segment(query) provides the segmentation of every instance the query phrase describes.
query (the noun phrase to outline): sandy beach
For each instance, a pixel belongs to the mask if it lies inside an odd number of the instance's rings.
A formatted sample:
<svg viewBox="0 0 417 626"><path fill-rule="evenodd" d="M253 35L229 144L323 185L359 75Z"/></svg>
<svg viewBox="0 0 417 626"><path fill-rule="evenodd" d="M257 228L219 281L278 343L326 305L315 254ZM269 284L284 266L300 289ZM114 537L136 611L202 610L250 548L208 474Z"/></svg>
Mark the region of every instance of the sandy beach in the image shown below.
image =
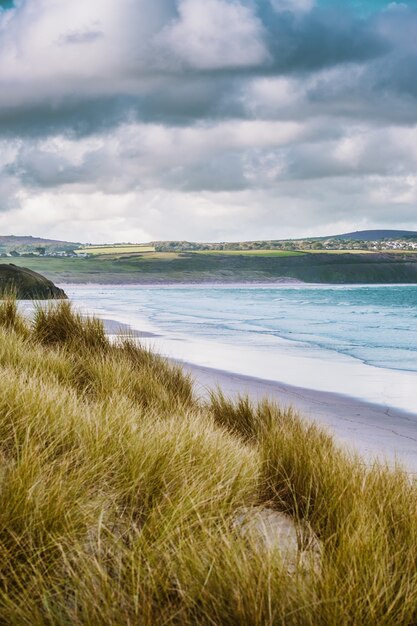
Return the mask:
<svg viewBox="0 0 417 626"><path fill-rule="evenodd" d="M341 445L359 452L367 463L372 463L373 459L385 460L391 464L397 462L404 465L408 471L417 474L417 413L412 413L360 400L350 396L311 389L263 379L214 368L198 365L181 360L173 359L184 367L194 378L197 393L206 398L210 390L220 387L227 396L249 395L254 401L267 398L285 407L291 407L308 419L314 420L326 427L336 438ZM109 334L127 333L139 339L157 338L156 334L134 330L127 324L108 319L102 319Z"/></svg>
<svg viewBox="0 0 417 626"><path fill-rule="evenodd" d="M388 409L384 406L365 402L348 396L302 388L214 369L186 363L181 363L194 378L197 390L205 397L209 390L219 386L226 395L233 396L246 393L255 400L267 398L285 407L292 407L306 418L315 420L326 427L336 438L340 444L359 452L368 464L375 458L386 460L390 463L400 462L410 471L417 474L417 415L393 409Z"/></svg>
<svg viewBox="0 0 417 626"><path fill-rule="evenodd" d="M357 398L349 395L320 390L244 374L233 371L233 365L239 361L224 361L226 369L222 370L212 365L213 358L210 359L210 367L189 361L181 354L184 349L184 342L176 340L171 342L178 357L172 356L167 358L181 364L193 377L197 392L202 398L207 397L210 391L219 387L229 396L247 395L255 401L266 398L286 408L291 407L306 418L316 421L328 429L336 438L339 444L362 455L365 462L370 464L375 459L386 461L390 464L398 463L404 466L408 472L417 474L417 413ZM127 335L158 351L168 343L167 338L146 327L141 329L126 322L100 315L108 335L113 337ZM189 346L186 354L193 358L194 353ZM27 303L27 310L31 311L32 305ZM300 379L304 375L300 369ZM397 371L390 374L396 377Z"/></svg>

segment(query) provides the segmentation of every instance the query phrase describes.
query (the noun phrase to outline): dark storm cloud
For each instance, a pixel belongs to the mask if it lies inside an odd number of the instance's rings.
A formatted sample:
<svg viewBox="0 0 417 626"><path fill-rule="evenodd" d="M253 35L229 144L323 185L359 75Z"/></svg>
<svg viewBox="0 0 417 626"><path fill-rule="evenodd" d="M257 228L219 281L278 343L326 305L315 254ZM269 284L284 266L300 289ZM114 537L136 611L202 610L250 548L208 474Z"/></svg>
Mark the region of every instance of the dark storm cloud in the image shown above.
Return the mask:
<svg viewBox="0 0 417 626"><path fill-rule="evenodd" d="M272 69L278 73L309 72L347 63L362 63L386 54L390 51L390 43L378 32L373 19L366 21L358 18L346 9L328 10L318 8L300 17L289 13L277 14L268 2L261 13L267 32L268 45L272 58Z"/></svg>
<svg viewBox="0 0 417 626"><path fill-rule="evenodd" d="M103 132L124 122L131 116L136 116L138 109L137 99L129 96L110 96L82 97L78 95L73 97L63 97L30 103L26 102L14 107L0 107L0 136L7 138L19 137L36 138L61 134L77 137Z"/></svg>
<svg viewBox="0 0 417 626"><path fill-rule="evenodd" d="M189 49L189 58L184 60L184 53L175 37L186 36L190 27L187 22L172 21L175 12L171 12L171 21L160 24L160 31L166 38L163 46L158 32L139 45L134 36L123 50L109 48L109 62L96 70L91 68L91 77L86 79L79 69L89 68L91 52L86 48L85 57L80 56L81 68L72 67L66 80L64 70L38 79L30 69L30 59L26 60L28 73L20 80L11 76L0 100L0 134L42 135L66 132L82 135L101 131L104 127L111 128L129 119L166 121L175 124L210 118L246 116L241 97L247 82L255 77L299 74L310 75L317 71L351 63L365 63L382 56L386 65L386 88L393 91L407 89L410 70L403 69L399 76L398 65L388 57L392 45L385 33L377 30L375 20L360 20L346 10L331 11L318 8L300 16L274 10L269 0L258 0L253 8L252 17L258 20L260 42L246 63L236 64L233 54L229 63L222 64L222 58L199 61L200 49ZM59 45L91 47L96 43L106 44L106 34L97 27L91 30L70 29L58 37ZM12 104L8 105L10 91L12 96ZM265 53L262 58L261 44Z"/></svg>
<svg viewBox="0 0 417 626"><path fill-rule="evenodd" d="M232 76L220 77L216 80L208 78L204 79L197 76L184 76L180 81L174 77L167 77L164 84L137 94L127 93L89 96L80 94L50 98L36 102L23 102L18 106L0 107L0 137L19 137L36 138L64 134L74 137L81 137L104 132L127 122L145 122L150 121L173 125L183 125L206 119L224 119L240 117L247 117L240 95L240 90L243 84L240 79Z"/></svg>

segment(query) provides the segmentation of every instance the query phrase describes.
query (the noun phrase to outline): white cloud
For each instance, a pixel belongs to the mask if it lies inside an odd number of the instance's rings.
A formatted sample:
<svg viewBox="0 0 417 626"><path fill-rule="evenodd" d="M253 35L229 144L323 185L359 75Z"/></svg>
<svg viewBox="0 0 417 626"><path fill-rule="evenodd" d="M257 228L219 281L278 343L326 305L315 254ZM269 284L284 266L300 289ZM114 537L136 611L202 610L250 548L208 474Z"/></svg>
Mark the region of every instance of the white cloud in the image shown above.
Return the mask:
<svg viewBox="0 0 417 626"><path fill-rule="evenodd" d="M274 119L284 118L289 115L293 117L302 105L304 108L303 114L305 114L305 107L308 84L304 78L302 80L285 77L269 77L267 78L257 78L252 80L248 85L243 100L246 108L251 115L258 117Z"/></svg>
<svg viewBox="0 0 417 626"><path fill-rule="evenodd" d="M396 207L395 219L405 227L411 228L415 219L417 153L414 140L417 129L406 130L397 128L368 130L362 127L354 132L348 127L339 139L319 140L310 129L298 125L255 121L190 128L180 128L152 125L126 125L111 136L79 142L63 138L34 143L31 151L26 144L17 154L17 164L25 189L6 212L0 212L0 231L28 232L76 240L140 240L184 238L201 240L285 237L334 230L328 225L349 223L349 231L363 221L366 206L367 225L390 224L393 218L392 207ZM228 189L229 177L236 177L236 188ZM10 185L10 179L3 179L3 186Z"/></svg>
<svg viewBox="0 0 417 626"><path fill-rule="evenodd" d="M153 2L146 0L88 0L71 0L38 0L34 2L23 2L14 10L0 16L0 107L15 107L26 103L35 104L46 102L58 109L65 104L64 98L69 96L73 99L129 93L135 94L149 82L155 82L156 76L149 76L149 66L156 60L152 39L175 14L175 3L171 0L160 0Z"/></svg>
<svg viewBox="0 0 417 626"><path fill-rule="evenodd" d="M416 43L410 11L387 11L367 31L364 21L340 25L332 12L320 23L322 12L310 12L313 0L271 0L276 12L262 0L57 0L27 0L0 17L0 232L43 234L63 238L111 241L171 238L208 239L279 237L332 230L352 230L364 222L416 227L417 111L407 60ZM391 42L382 61L375 59L375 30ZM299 20L285 14L289 11L299 15Z"/></svg>
<svg viewBox="0 0 417 626"><path fill-rule="evenodd" d="M342 231L355 230L355 226L368 227L393 223L393 210L397 227L411 228L415 222L416 182L410 179L405 188L404 180L368 176L365 187L363 177L356 178L327 180L325 188L320 180L288 181L272 188L254 189L231 193L202 191L187 193L180 190L153 189L115 194L97 192L89 194L51 191L24 195L20 208L7 213L0 213L0 232L6 233L41 235L76 241L148 241L157 239L234 240L332 234ZM360 208L365 202L368 207L365 215Z"/></svg>
<svg viewBox="0 0 417 626"><path fill-rule="evenodd" d="M263 40L264 30L261 22L255 15L250 8L236 1L220 0L179 0L179 18L169 26L158 36L157 41L167 52L184 65L198 69L214 69L253 66L259 65L267 60L268 53Z"/></svg>

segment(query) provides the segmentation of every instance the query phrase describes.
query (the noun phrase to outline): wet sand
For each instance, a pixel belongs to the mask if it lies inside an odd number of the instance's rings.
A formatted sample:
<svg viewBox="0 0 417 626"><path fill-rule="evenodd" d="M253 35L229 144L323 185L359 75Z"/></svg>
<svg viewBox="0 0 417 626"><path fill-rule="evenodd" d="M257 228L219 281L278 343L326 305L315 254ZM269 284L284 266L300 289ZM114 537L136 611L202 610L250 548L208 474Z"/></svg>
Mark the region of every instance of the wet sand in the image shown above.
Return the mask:
<svg viewBox="0 0 417 626"><path fill-rule="evenodd" d="M113 336L121 336L130 337L138 339L145 338L156 338L161 336L155 333L147 331L142 331L132 328L132 326L126 323L110 319L104 318L100 316L100 318L104 325L107 334Z"/></svg>

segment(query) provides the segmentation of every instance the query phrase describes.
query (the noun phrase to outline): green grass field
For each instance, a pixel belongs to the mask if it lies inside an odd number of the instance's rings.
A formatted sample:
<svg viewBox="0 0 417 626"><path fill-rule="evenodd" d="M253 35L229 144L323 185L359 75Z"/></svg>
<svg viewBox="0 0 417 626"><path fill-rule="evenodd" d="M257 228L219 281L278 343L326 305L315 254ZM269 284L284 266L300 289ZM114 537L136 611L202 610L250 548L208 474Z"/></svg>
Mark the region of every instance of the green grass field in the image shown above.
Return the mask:
<svg viewBox="0 0 417 626"><path fill-rule="evenodd" d="M417 622L417 484L405 472L376 464L367 468L362 459L342 451L324 430L294 413L267 402L251 403L246 397L231 401L217 391L205 400L197 396L190 378L177 366L123 338L116 344L108 342L101 323L75 314L68 303L37 310L31 326L17 314L14 301L0 302L0 477L0 623L15 626L107 625L244 626L414 626ZM283 516L299 530L291 561L285 554L285 538L266 543L261 530L248 532L240 521L265 513ZM312 536L322 548L309 558Z"/></svg>
<svg viewBox="0 0 417 626"><path fill-rule="evenodd" d="M347 250L341 249L339 250L309 250L303 251L312 254L375 254L375 251L365 249L361 250Z"/></svg>
<svg viewBox="0 0 417 626"><path fill-rule="evenodd" d="M201 250L199 251L193 251L192 254L212 255L219 256L217 255L230 256L248 256L271 257L281 257L300 256L305 254L305 251L296 251L274 250Z"/></svg>
<svg viewBox="0 0 417 626"><path fill-rule="evenodd" d="M165 283L253 282L265 282L288 279L319 283L417 283L417 256L413 254L335 254L325 253L243 254L159 252L150 252L142 254L93 255L86 258L60 257L34 257L0 258L0 263L11 263L37 271L56 283L146 284Z"/></svg>
<svg viewBox="0 0 417 626"><path fill-rule="evenodd" d="M84 254L105 256L106 255L113 255L122 254L120 255L131 254L148 253L155 252L155 248L152 246L150 246L123 244L124 245L94 246L86 246L76 250L76 254Z"/></svg>
<svg viewBox="0 0 417 626"><path fill-rule="evenodd" d="M305 250L304 252L311 254L392 254L412 255L417 254L417 250L386 250L378 251L365 249L357 250L349 250L341 249L339 250Z"/></svg>

